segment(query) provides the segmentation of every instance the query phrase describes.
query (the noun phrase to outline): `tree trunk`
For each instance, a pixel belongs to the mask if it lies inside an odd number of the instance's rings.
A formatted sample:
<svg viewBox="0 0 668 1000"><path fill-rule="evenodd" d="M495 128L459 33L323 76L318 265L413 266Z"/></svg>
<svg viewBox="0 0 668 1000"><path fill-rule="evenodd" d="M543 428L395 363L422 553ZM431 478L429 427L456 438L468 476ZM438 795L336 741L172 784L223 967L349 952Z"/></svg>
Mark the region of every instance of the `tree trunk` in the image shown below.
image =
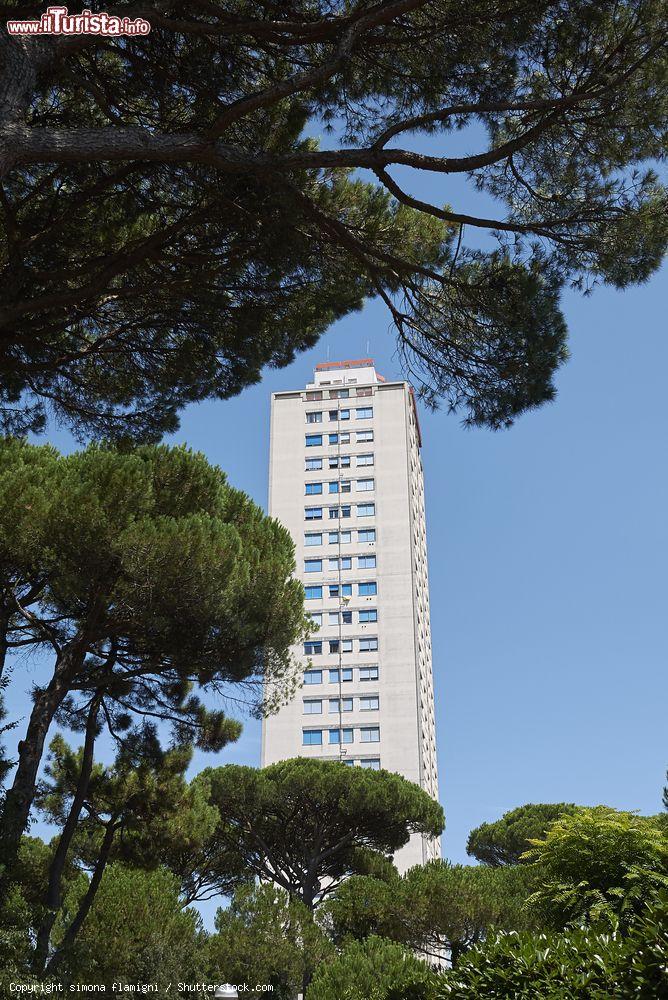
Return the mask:
<svg viewBox="0 0 668 1000"><path fill-rule="evenodd" d="M38 931L33 966L36 972L42 972L47 961L51 932L62 903L62 877L70 846L75 833L90 782L93 765L95 740L97 733L97 720L103 695L97 691L90 705L87 721L81 768L76 789L66 821L50 866L48 884L44 901L47 912Z"/></svg>
<svg viewBox="0 0 668 1000"><path fill-rule="evenodd" d="M115 834L118 827L117 817L112 817L107 825L99 855L87 890L80 903L76 914L66 931L60 946L54 953L47 965L45 971L47 975L53 974L74 942L90 910L108 862Z"/></svg>
<svg viewBox="0 0 668 1000"><path fill-rule="evenodd" d="M0 871L0 885L9 879L10 871L16 859L22 836L27 826L31 807L35 794L37 778L47 734L56 712L69 692L71 679L83 662L84 652L79 645L66 650L58 656L53 676L47 687L40 690L35 699L25 737L18 745L19 754L18 763L12 787L7 793L1 819L0 864L4 866L4 871Z"/></svg>
<svg viewBox="0 0 668 1000"><path fill-rule="evenodd" d="M0 680L2 680L8 651L8 642L9 624L11 619L11 615L4 603L0 609Z"/></svg>
<svg viewBox="0 0 668 1000"><path fill-rule="evenodd" d="M36 56L35 40L26 37L14 36L10 37L3 24L0 34L0 65L2 69L0 76L0 177L4 176L12 169L17 151L17 125L21 125L35 88L37 76L35 62L30 53L30 46L32 41L32 55Z"/></svg>
<svg viewBox="0 0 668 1000"><path fill-rule="evenodd" d="M463 955L468 951L468 947L461 941L451 942L450 949L450 954L451 966L453 969L457 967L458 963Z"/></svg>

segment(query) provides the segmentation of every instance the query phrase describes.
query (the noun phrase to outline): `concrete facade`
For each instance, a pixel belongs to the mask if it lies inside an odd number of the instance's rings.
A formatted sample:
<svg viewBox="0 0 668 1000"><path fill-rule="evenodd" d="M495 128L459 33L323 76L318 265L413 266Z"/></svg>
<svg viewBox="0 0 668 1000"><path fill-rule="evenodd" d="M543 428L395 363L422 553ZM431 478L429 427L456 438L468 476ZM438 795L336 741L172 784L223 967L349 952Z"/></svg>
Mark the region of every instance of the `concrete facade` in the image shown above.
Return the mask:
<svg viewBox="0 0 668 1000"><path fill-rule="evenodd" d="M406 382L386 382L376 372L371 359L318 365L313 382L301 391L275 393L272 397L269 492L269 512L289 529L295 542L297 568L307 593L306 607L320 627L307 644L294 652L304 661L304 684L293 701L263 723L262 765L301 755L398 772L438 798L423 473L420 454L420 431L412 390ZM401 871L440 855L440 843L416 836L395 858Z"/></svg>

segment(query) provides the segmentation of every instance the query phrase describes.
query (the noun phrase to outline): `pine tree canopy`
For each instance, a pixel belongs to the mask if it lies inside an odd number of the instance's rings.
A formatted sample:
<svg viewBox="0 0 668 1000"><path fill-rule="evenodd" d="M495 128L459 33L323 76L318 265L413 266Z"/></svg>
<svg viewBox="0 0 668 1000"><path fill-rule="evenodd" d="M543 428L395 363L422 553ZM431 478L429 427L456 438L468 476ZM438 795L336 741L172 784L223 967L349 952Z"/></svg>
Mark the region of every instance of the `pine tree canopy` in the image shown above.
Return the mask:
<svg viewBox="0 0 668 1000"><path fill-rule="evenodd" d="M48 662L43 683L33 689L32 704L0 820L0 862L12 863L35 796L37 775L48 732L54 723L90 735L90 753L100 726L117 742L140 721L161 720L171 731L176 744L193 743L206 751L216 751L239 737L240 725L227 711L242 702L258 715L272 707L264 697L263 682L270 679L274 699L292 695L298 671L290 649L305 633L302 586L294 577L294 545L287 530L264 514L246 495L229 486L222 471L188 449L151 445L122 451L98 444L64 457L48 446L38 447L9 439L0 442L0 679L3 666L14 665L12 683L26 682L26 655L39 650ZM216 699L216 707L205 704L205 694Z"/></svg>
<svg viewBox="0 0 668 1000"><path fill-rule="evenodd" d="M192 782L207 788L210 803L217 808L221 819L200 864L193 864L195 873L199 867L214 888L222 875L222 885L228 885L229 872L244 868L249 876L271 881L312 909L351 874L365 874L389 867L387 859L408 842L412 833L438 838L444 827L443 808L418 786L395 773L346 766L336 761L294 758L259 769L235 765L204 769Z"/></svg>
<svg viewBox="0 0 668 1000"><path fill-rule="evenodd" d="M566 328L559 306L560 290L569 282L587 291L599 281L621 288L647 279L663 259L668 235L666 192L656 173L666 152L667 0L242 0L114 0L104 10L151 21L150 35L119 39L95 35L32 37L0 33L0 403L5 431L37 429L51 411L81 434L154 439L176 426L178 411L190 401L231 396L260 378L263 367L286 365L337 319L378 295L393 318L406 371L429 402L459 409L468 423L499 427L554 396L553 374L566 357ZM472 215L451 203L450 175L461 175L497 209ZM40 16L43 4L0 3L1 17ZM471 147L466 156L453 153L453 138L464 128Z"/></svg>

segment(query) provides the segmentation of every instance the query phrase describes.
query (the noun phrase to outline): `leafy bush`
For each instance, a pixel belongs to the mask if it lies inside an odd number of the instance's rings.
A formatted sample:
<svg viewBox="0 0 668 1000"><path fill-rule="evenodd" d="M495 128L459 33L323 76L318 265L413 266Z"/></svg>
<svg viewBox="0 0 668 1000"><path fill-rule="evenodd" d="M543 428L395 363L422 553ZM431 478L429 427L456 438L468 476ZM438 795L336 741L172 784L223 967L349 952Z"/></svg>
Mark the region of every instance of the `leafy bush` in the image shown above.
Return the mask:
<svg viewBox="0 0 668 1000"><path fill-rule="evenodd" d="M480 998L487 1000L652 1000L668 996L668 892L659 892L633 923L627 937L617 930L609 933L593 928L576 928L560 933L534 935L526 932L501 934L469 952L454 969L443 974L437 995L439 1000L470 1000Z"/></svg>
<svg viewBox="0 0 668 1000"><path fill-rule="evenodd" d="M474 949L462 958L456 969L444 974L438 1000L470 1000L474 998L520 1000L605 1000L622 996L617 987L617 974L623 951L623 944L620 936L576 929L567 933L533 935L527 932L503 934L489 940L484 946Z"/></svg>
<svg viewBox="0 0 668 1000"><path fill-rule="evenodd" d="M567 924L596 923L605 920L611 929L620 922L624 929L642 910L646 901L662 888L668 888L668 840L663 829L652 819L602 806L582 808L573 814L562 816L551 825L543 840L533 840L534 847L523 856L534 865L541 884L529 901L552 927L562 930Z"/></svg>
<svg viewBox="0 0 668 1000"><path fill-rule="evenodd" d="M433 1000L438 979L429 967L400 945L372 935L363 942L351 942L336 960L320 967L308 990L308 1000Z"/></svg>
<svg viewBox="0 0 668 1000"><path fill-rule="evenodd" d="M623 965L620 975L620 981L624 996L637 998L643 1000L668 996L668 892L663 890L648 905L641 917L632 926L627 945L627 960Z"/></svg>

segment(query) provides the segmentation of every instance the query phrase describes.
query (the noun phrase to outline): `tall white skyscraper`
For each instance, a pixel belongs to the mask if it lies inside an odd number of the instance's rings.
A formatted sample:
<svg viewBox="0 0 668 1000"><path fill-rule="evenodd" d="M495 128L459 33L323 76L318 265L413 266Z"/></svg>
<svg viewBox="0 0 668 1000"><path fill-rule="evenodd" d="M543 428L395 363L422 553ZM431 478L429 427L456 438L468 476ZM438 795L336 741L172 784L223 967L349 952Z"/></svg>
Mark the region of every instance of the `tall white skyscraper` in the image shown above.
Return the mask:
<svg viewBox="0 0 668 1000"><path fill-rule="evenodd" d="M438 797L423 475L420 453L420 430L413 392L406 382L386 382L369 359L318 364L313 382L302 390L274 393L272 399L269 492L269 512L289 529L295 541L297 568L306 590L306 606L318 630L297 652L304 663L304 684L293 701L263 723L262 765L297 756L342 761L350 765L396 771ZM395 858L401 870L440 855L439 842L416 836Z"/></svg>

